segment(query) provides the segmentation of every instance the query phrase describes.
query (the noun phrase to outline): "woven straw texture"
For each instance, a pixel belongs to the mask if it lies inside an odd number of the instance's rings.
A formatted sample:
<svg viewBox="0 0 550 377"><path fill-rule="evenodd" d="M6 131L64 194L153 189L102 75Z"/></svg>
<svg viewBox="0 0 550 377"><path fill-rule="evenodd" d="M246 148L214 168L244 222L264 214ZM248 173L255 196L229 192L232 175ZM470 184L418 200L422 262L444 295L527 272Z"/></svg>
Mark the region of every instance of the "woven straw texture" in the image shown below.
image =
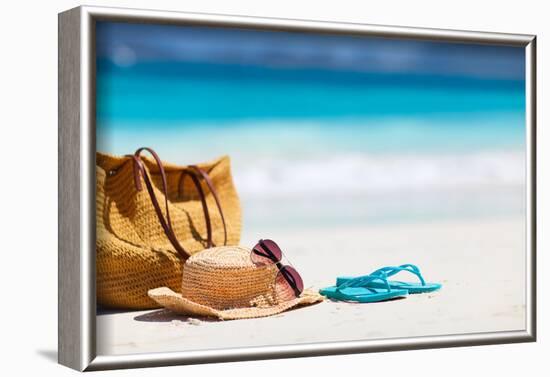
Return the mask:
<svg viewBox="0 0 550 377"><path fill-rule="evenodd" d="M312 304L323 300L322 296L311 290L305 290L298 299L289 291L285 294L276 288L275 281L278 270L275 265L257 266L250 260L250 249L236 246L232 247L227 246L208 249L194 255L185 262L183 270L181 293L177 293L168 287L161 287L149 291L149 296L164 307L181 314L190 315L216 317L223 320L253 318L273 315L299 305Z"/></svg>
<svg viewBox="0 0 550 377"><path fill-rule="evenodd" d="M97 300L99 304L111 307L137 309L155 308L159 305L147 296L147 290L164 285L178 292L181 288L182 268L183 261L168 239L159 221L147 189L137 190L134 181L133 164L129 157L118 157L96 153L96 224L97 228L96 249L96 262ZM199 195L191 179L186 173L190 171L189 167L163 163L168 182L168 195L170 216L177 239L188 253L193 254L206 248L206 224ZM225 156L214 161L197 165L208 173L218 193L227 226L227 245L239 244L241 224L241 213L239 201L231 175L229 157ZM224 235L222 221L213 196L202 181L212 223L214 245L223 245ZM153 159L141 157L153 183L155 192L164 213L164 196L159 171Z"/></svg>

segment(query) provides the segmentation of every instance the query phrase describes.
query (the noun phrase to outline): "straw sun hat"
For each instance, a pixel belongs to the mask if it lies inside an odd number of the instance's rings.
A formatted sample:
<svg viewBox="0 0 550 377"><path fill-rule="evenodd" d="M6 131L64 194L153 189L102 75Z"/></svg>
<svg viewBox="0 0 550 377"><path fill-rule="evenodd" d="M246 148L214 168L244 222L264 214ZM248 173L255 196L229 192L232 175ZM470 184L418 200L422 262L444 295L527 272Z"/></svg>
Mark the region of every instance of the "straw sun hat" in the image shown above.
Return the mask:
<svg viewBox="0 0 550 377"><path fill-rule="evenodd" d="M225 246L207 249L192 256L185 262L183 269L181 294L173 291L167 286L149 290L148 296L161 305L175 312L187 315L205 316L216 317L223 320L253 318L274 315L297 306L311 304L322 301L324 297L312 290L307 289L297 298L287 290L281 291L280 286L275 283L278 269L274 264L258 266L251 261L250 254L251 250L243 247L235 246Z"/></svg>

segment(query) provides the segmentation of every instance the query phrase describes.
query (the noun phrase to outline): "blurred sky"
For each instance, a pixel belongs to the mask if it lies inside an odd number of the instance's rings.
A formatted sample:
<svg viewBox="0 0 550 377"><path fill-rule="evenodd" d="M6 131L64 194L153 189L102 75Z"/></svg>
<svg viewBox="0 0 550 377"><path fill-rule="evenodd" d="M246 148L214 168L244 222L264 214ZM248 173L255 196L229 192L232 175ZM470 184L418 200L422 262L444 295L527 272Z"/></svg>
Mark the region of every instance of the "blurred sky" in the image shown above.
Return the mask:
<svg viewBox="0 0 550 377"><path fill-rule="evenodd" d="M525 73L523 48L511 47L448 43L334 35L317 35L302 33L276 32L226 28L200 27L189 27L165 25L97 22L97 53L99 59L106 59L121 67L130 66L142 62L187 62L266 66L280 68L313 68L374 73L395 73L503 80L523 81Z"/></svg>

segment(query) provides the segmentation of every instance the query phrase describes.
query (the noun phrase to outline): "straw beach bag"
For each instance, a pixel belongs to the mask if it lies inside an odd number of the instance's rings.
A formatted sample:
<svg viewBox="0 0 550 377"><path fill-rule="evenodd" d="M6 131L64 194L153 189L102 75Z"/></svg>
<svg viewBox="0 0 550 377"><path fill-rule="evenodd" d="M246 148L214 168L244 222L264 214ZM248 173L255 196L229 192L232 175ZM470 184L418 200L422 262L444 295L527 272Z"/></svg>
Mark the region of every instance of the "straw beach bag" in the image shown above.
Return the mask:
<svg viewBox="0 0 550 377"><path fill-rule="evenodd" d="M182 267L187 258L199 251L213 246L237 245L240 239L241 215L239 200L232 180L229 157L225 156L208 163L186 166L179 166L162 162L155 152L148 148L141 148L133 155L119 157L96 153L96 284L98 304L111 307L137 309L154 308L160 306L148 297L147 291L164 285L179 293L181 289ZM148 151L153 158L142 156L143 151Z"/></svg>

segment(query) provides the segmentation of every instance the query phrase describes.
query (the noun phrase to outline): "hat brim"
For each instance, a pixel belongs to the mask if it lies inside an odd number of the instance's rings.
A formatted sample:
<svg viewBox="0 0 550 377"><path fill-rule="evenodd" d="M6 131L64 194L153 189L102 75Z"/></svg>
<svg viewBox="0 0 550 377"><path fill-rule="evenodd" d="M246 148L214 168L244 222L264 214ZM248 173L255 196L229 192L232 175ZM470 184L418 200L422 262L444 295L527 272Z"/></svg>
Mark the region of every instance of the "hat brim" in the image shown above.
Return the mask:
<svg viewBox="0 0 550 377"><path fill-rule="evenodd" d="M148 291L148 296L162 306L174 312L190 316L199 316L216 317L222 320L228 320L254 318L264 317L278 314L297 306L313 304L321 301L325 298L313 290L305 290L299 297L289 301L282 302L277 305L266 307L251 307L220 310L194 302L173 291L167 287L160 287Z"/></svg>

